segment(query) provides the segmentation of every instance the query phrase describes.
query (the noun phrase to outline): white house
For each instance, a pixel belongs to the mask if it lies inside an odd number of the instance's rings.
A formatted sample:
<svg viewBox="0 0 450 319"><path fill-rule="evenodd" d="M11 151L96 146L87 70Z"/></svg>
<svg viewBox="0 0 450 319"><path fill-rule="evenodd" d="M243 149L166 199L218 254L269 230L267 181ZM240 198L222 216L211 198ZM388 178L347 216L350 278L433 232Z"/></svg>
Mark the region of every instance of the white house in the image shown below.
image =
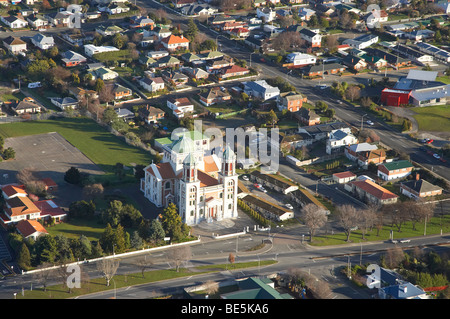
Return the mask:
<svg viewBox="0 0 450 319"><path fill-rule="evenodd" d="M165 86L164 80L160 77L152 77L154 78L143 77L138 80L139 85L149 92L156 92L162 90L164 90Z"/></svg>
<svg viewBox="0 0 450 319"><path fill-rule="evenodd" d="M343 41L343 44L347 44L354 48L361 50L370 46L378 42L379 38L377 35L370 34L367 34L360 36L353 39L348 39Z"/></svg>
<svg viewBox="0 0 450 319"><path fill-rule="evenodd" d="M84 46L85 54L91 57L95 54L107 52L119 51L119 49L115 47L111 46L97 46L90 44Z"/></svg>
<svg viewBox="0 0 450 319"><path fill-rule="evenodd" d="M306 41L312 46L310 47L321 47L322 37L319 33L313 31L305 28L305 29L300 30L300 37Z"/></svg>
<svg viewBox="0 0 450 319"><path fill-rule="evenodd" d="M30 15L32 16L28 16L26 19L31 27L38 30L43 28L47 27L49 23L48 20L47 20L42 17L38 15Z"/></svg>
<svg viewBox="0 0 450 319"><path fill-rule="evenodd" d="M276 11L271 9L271 8L264 7L262 8L257 8L256 14L257 12L257 17L261 19L264 19L266 23L269 22L273 21L276 17Z"/></svg>
<svg viewBox="0 0 450 319"><path fill-rule="evenodd" d="M382 25L381 24L388 21L388 14L383 10L373 10L373 11L369 13L366 17L366 26L371 29L374 28L378 28Z"/></svg>
<svg viewBox="0 0 450 319"><path fill-rule="evenodd" d="M52 103L53 104L62 110L71 109L76 109L78 106L78 101L75 99L71 97L66 97L62 98L58 97L52 97L50 99Z"/></svg>
<svg viewBox="0 0 450 319"><path fill-rule="evenodd" d="M358 139L352 134L343 130L337 129L339 130L335 130L331 131L326 143L326 152L327 154L331 154L339 152L344 152L345 146L354 144L358 143Z"/></svg>
<svg viewBox="0 0 450 319"><path fill-rule="evenodd" d="M12 29L15 29L24 28L28 26L28 22L20 18L13 16L9 16L7 17L1 17L0 20L5 24Z"/></svg>
<svg viewBox="0 0 450 319"><path fill-rule="evenodd" d="M20 54L18 53L23 52L27 51L27 47L26 42L25 42L19 38L10 36L3 40L3 44L11 53L16 54Z"/></svg>
<svg viewBox="0 0 450 319"><path fill-rule="evenodd" d="M172 34L168 37L161 40L161 43L166 50L171 51L175 51L181 49L188 50L190 41L182 35L181 36L177 36Z"/></svg>
<svg viewBox="0 0 450 319"><path fill-rule="evenodd" d="M194 112L194 106L192 102L187 98L185 97L186 98L182 98L174 99L176 98L171 98L167 100L167 107L168 107L173 110L173 114L178 118L182 118L187 114L185 113L190 113Z"/></svg>
<svg viewBox="0 0 450 319"><path fill-rule="evenodd" d="M247 95L264 100L264 101L273 99L277 99L275 98L280 95L280 90L276 87L271 86L264 80L260 80L258 81L246 82L244 85L244 91Z"/></svg>
<svg viewBox="0 0 450 319"><path fill-rule="evenodd" d="M37 34L36 34L31 38L31 42L36 46L43 50L46 50L54 46L55 45L54 40L55 39L51 36L47 36L40 33Z"/></svg>
<svg viewBox="0 0 450 319"><path fill-rule="evenodd" d="M295 66L312 65L316 64L317 60L316 56L302 53L298 52L294 52L289 54L286 56L286 62L291 63Z"/></svg>

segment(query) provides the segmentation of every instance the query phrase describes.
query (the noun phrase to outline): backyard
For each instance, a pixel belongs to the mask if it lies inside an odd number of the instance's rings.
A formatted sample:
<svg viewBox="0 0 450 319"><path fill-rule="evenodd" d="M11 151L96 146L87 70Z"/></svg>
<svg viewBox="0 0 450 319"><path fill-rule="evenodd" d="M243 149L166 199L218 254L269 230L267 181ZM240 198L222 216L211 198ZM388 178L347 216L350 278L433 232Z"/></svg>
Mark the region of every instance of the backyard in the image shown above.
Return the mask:
<svg viewBox="0 0 450 319"><path fill-rule="evenodd" d="M57 132L78 149L87 157L109 175L114 174L114 167L116 163L121 163L127 166L142 165L147 165L152 161L152 156L150 153L127 144L121 139L110 133L94 121L84 117L78 117L76 118L63 118L48 120L23 122L4 124L0 125L0 135L6 138L39 134L51 132Z"/></svg>

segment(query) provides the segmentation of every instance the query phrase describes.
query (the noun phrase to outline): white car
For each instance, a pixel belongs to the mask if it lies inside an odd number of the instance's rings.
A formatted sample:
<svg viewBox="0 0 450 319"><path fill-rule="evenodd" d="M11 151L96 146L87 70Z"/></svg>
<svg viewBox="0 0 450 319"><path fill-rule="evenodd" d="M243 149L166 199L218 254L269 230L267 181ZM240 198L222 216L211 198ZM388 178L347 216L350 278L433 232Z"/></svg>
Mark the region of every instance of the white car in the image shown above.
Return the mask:
<svg viewBox="0 0 450 319"><path fill-rule="evenodd" d="M267 193L267 190L262 186L258 189L265 193Z"/></svg>
<svg viewBox="0 0 450 319"><path fill-rule="evenodd" d="M243 175L242 178L244 181L249 181L249 177L245 175Z"/></svg>
<svg viewBox="0 0 450 319"><path fill-rule="evenodd" d="M326 89L327 87L327 85L316 85L316 87L322 90Z"/></svg>
<svg viewBox="0 0 450 319"><path fill-rule="evenodd" d="M412 241L409 239L400 239L399 242L402 243L408 243Z"/></svg>
<svg viewBox="0 0 450 319"><path fill-rule="evenodd" d="M367 123L367 124L372 126L373 125L375 124L371 121L369 120L365 122Z"/></svg>
<svg viewBox="0 0 450 319"><path fill-rule="evenodd" d="M439 155L436 153L434 153L433 156L434 158L439 159L440 159L440 155Z"/></svg>
<svg viewBox="0 0 450 319"><path fill-rule="evenodd" d="M294 207L290 204L285 204L285 207L292 210L293 208Z"/></svg>

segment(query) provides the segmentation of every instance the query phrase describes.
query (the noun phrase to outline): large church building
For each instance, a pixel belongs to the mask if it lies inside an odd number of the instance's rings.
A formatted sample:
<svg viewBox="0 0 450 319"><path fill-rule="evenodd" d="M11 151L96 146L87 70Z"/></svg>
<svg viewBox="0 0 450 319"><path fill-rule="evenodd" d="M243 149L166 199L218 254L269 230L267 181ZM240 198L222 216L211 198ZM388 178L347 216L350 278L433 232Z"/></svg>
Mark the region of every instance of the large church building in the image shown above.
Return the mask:
<svg viewBox="0 0 450 319"><path fill-rule="evenodd" d="M166 207L172 202L176 204L183 222L189 225L196 225L203 221L208 222L237 217L237 209L238 177L235 171L236 156L229 146L219 155L209 153L209 141L200 134L184 134L172 143L163 146L163 160L158 164L153 163L144 168L145 176L141 181L141 190L146 198L158 207Z"/></svg>

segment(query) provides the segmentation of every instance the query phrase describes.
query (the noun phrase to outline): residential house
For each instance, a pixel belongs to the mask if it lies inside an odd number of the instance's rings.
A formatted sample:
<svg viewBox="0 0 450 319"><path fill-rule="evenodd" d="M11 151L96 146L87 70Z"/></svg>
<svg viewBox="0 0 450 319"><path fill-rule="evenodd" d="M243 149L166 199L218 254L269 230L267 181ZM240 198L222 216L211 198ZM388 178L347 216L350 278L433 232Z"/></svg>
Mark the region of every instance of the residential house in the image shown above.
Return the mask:
<svg viewBox="0 0 450 319"><path fill-rule="evenodd" d="M228 15L216 15L209 19L209 23L216 26L228 22L235 22L236 20L236 18Z"/></svg>
<svg viewBox="0 0 450 319"><path fill-rule="evenodd" d="M200 68L184 67L180 70L192 78L198 80L202 79L206 79L209 77L209 73Z"/></svg>
<svg viewBox="0 0 450 319"><path fill-rule="evenodd" d="M320 124L321 120L320 117L314 110L301 107L298 111L293 113L295 118L296 118L304 125L308 126L312 126Z"/></svg>
<svg viewBox="0 0 450 319"><path fill-rule="evenodd" d="M19 115L27 113L40 113L41 111L41 106L34 102L34 100L26 99L23 100L17 103L12 103L10 107L12 111Z"/></svg>
<svg viewBox="0 0 450 319"><path fill-rule="evenodd" d="M345 149L345 153L346 157L353 161L356 161L360 166L367 167L369 163L379 164L384 162L386 159L386 155L384 149L378 149L376 145L372 145L368 143L360 143L358 144L348 145Z"/></svg>
<svg viewBox="0 0 450 319"><path fill-rule="evenodd" d="M155 77L151 78L145 77L143 77L138 80L139 85L149 92L153 93L159 91L164 90L165 86L164 80L160 77Z"/></svg>
<svg viewBox="0 0 450 319"><path fill-rule="evenodd" d="M98 46L90 44L86 44L88 45L84 45L84 50L86 55L90 56L88 57L93 57L93 55L101 53L110 52L119 51L119 49L115 47L111 46Z"/></svg>
<svg viewBox="0 0 450 319"><path fill-rule="evenodd" d="M168 37L161 40L161 43L164 48L170 52L180 50L188 50L190 41L182 35L181 36L177 36L172 34Z"/></svg>
<svg viewBox="0 0 450 319"><path fill-rule="evenodd" d="M326 145L326 153L328 154L343 153L345 148L345 146L354 144L358 143L358 139L352 134L344 131L342 130L333 130L330 134L327 140Z"/></svg>
<svg viewBox="0 0 450 319"><path fill-rule="evenodd" d="M384 188L372 181L367 179L362 181L351 181L345 185L345 190L349 191L360 198L360 199L372 204L379 205L392 204L397 202L398 196L388 190Z"/></svg>
<svg viewBox="0 0 450 319"><path fill-rule="evenodd" d="M93 76L94 79L99 78L103 80L104 81L112 80L118 77L119 75L118 73L108 68L104 67L101 67L97 69L91 72L90 72Z"/></svg>
<svg viewBox="0 0 450 319"><path fill-rule="evenodd" d="M43 50L45 50L49 49L55 45L55 44L53 36L47 36L40 33L36 33L31 39L31 42L36 46Z"/></svg>
<svg viewBox="0 0 450 319"><path fill-rule="evenodd" d="M159 120L164 119L165 113L164 111L158 108L146 105L148 106L140 108L138 112L140 117L148 124L153 124L158 122Z"/></svg>
<svg viewBox="0 0 450 319"><path fill-rule="evenodd" d="M185 6L181 8L181 12L185 15L190 16L211 16L217 13L218 13L218 9L205 4L201 5L193 4L194 5Z"/></svg>
<svg viewBox="0 0 450 319"><path fill-rule="evenodd" d="M205 106L209 106L218 103L222 103L222 102L231 100L231 96L226 89L222 89L218 87L214 87L210 89L207 92L199 94L200 98L200 102L204 104Z"/></svg>
<svg viewBox="0 0 450 319"><path fill-rule="evenodd" d="M188 81L189 77L182 73L178 71L164 70L161 75L164 80L168 83L175 87L181 87L185 85Z"/></svg>
<svg viewBox="0 0 450 319"><path fill-rule="evenodd" d="M60 98L62 97L53 97L49 99L54 105L58 107L62 110L70 109L74 109L78 108L78 101L75 99L71 97L66 97Z"/></svg>
<svg viewBox="0 0 450 319"><path fill-rule="evenodd" d="M403 182L400 183L400 193L408 197L416 199L439 195L441 195L443 191L441 187L434 185L423 179L420 179L420 175L417 174L415 179Z"/></svg>
<svg viewBox="0 0 450 319"><path fill-rule="evenodd" d="M219 27L220 31L225 32L231 32L231 30L239 28L243 28L247 27L247 23L242 21L237 21L235 22L226 22L220 25Z"/></svg>
<svg viewBox="0 0 450 319"><path fill-rule="evenodd" d="M432 55L435 59L441 62L448 63L450 63L450 52L439 47L430 44L425 42L418 42L420 43L416 43L416 47L421 51L428 54Z"/></svg>
<svg viewBox="0 0 450 319"><path fill-rule="evenodd" d="M367 65L374 69L379 69L387 66L387 61L384 59L379 57L366 54L362 54L360 57L367 63Z"/></svg>
<svg viewBox="0 0 450 319"><path fill-rule="evenodd" d="M65 27L69 26L70 21L74 14L68 11L55 11L57 12L52 12L44 14L44 18L48 20L49 24L54 26L57 27Z"/></svg>
<svg viewBox="0 0 450 319"><path fill-rule="evenodd" d="M89 21L91 20L95 20L100 18L102 13L99 11L88 11L90 12L85 12L83 16L84 18L85 19Z"/></svg>
<svg viewBox="0 0 450 319"><path fill-rule="evenodd" d="M81 32L76 32L71 29L67 32L65 32L61 34L62 38L72 44L72 45L81 47L85 43L94 39L94 32L89 31Z"/></svg>
<svg viewBox="0 0 450 319"><path fill-rule="evenodd" d="M250 32L251 31L247 28L241 27L242 28L237 28L233 29L229 32L231 36L237 37L240 38L245 38L249 36Z"/></svg>
<svg viewBox="0 0 450 319"><path fill-rule="evenodd" d="M222 52L216 51L209 51L209 52L199 55L199 57L203 60L207 61L214 60L219 60L225 56Z"/></svg>
<svg viewBox="0 0 450 319"><path fill-rule="evenodd" d="M367 62L363 61L365 60L361 58L356 56L348 55L346 56L345 56L343 60L342 59L343 64L347 66L347 67L356 71L360 71L366 69L367 67Z"/></svg>
<svg viewBox="0 0 450 319"><path fill-rule="evenodd" d="M174 8L181 8L186 6L190 6L194 4L197 1L195 0L171 0L173 5L176 7Z"/></svg>
<svg viewBox="0 0 450 319"><path fill-rule="evenodd" d="M206 68L207 72L214 74L218 73L221 69L235 65L234 64L234 60L231 58L227 57L223 57L223 58L216 60L210 60Z"/></svg>
<svg viewBox="0 0 450 319"><path fill-rule="evenodd" d="M49 24L48 20L43 17L43 16L35 14L29 16L27 16L26 19L30 27L36 30L40 30L48 28Z"/></svg>
<svg viewBox="0 0 450 319"><path fill-rule="evenodd" d="M121 26L115 25L111 25L107 26L103 25L99 25L101 26L96 27L95 31L100 34L104 36L110 36L115 35L115 34L124 32L125 30L120 27Z"/></svg>
<svg viewBox="0 0 450 319"><path fill-rule="evenodd" d="M172 111L173 109L173 114L178 118L182 118L186 116L189 113L193 113L194 111L194 106L192 102L186 97L182 98L169 98L167 101L167 107L169 107Z"/></svg>
<svg viewBox="0 0 450 319"><path fill-rule="evenodd" d="M305 101L306 103L308 99L301 94L296 92L282 92L277 98L277 106L279 111L281 111L285 109L289 111L290 112L295 112L299 111Z"/></svg>
<svg viewBox="0 0 450 319"><path fill-rule="evenodd" d="M246 82L244 85L244 92L248 95L254 97L252 98L260 99L264 101L275 99L280 95L280 90L276 87L274 87L270 85L264 80L260 80L256 81Z"/></svg>
<svg viewBox="0 0 450 319"><path fill-rule="evenodd" d="M120 14L123 13L128 12L130 11L130 7L123 3L119 2L112 2L106 5L98 6L98 9L99 11L108 13L110 15Z"/></svg>
<svg viewBox="0 0 450 319"><path fill-rule="evenodd" d="M155 23L152 19L147 16L135 16L130 18L130 24L132 28L143 28L145 27L150 29L151 30L152 30L155 24Z"/></svg>
<svg viewBox="0 0 450 319"><path fill-rule="evenodd" d="M70 50L66 51L61 54L62 58L61 60L66 67L73 67L81 64L87 62L87 58L82 55Z"/></svg>
<svg viewBox="0 0 450 319"><path fill-rule="evenodd" d="M117 113L118 118L122 119L125 121L133 120L135 118L135 114L131 111L125 108L117 108L116 110L115 108L116 115Z"/></svg>
<svg viewBox="0 0 450 319"><path fill-rule="evenodd" d="M35 242L39 236L46 235L49 233L47 231L41 223L36 220L21 220L16 224L16 229L20 235L21 234L25 239L32 238Z"/></svg>
<svg viewBox="0 0 450 319"><path fill-rule="evenodd" d="M164 50L160 50L162 51L151 51L147 52L147 56L152 58L153 59L158 60L164 57L165 57L169 56L169 52Z"/></svg>
<svg viewBox="0 0 450 319"><path fill-rule="evenodd" d="M267 7L261 7L263 8L258 7L256 10L257 17L261 19L266 23L273 21L276 17L276 11L271 8Z"/></svg>
<svg viewBox="0 0 450 319"><path fill-rule="evenodd" d="M390 181L390 180L403 178L411 174L414 167L410 161L406 160L399 160L397 161L391 161L393 162L379 164L377 167L377 176L381 178L386 181Z"/></svg>
<svg viewBox="0 0 450 319"><path fill-rule="evenodd" d="M0 19L2 22L10 28L13 29L18 29L25 28L28 26L28 22L21 18L14 16L9 16L5 17L1 16Z"/></svg>
<svg viewBox="0 0 450 319"><path fill-rule="evenodd" d="M382 24L383 23L388 21L388 13L384 10L374 10L368 14L365 18L366 26L371 29L376 28L380 28Z"/></svg>
<svg viewBox="0 0 450 319"><path fill-rule="evenodd" d="M131 97L133 93L131 89L120 84L114 82L112 90L114 94L114 99L122 99L126 98Z"/></svg>
<svg viewBox="0 0 450 319"><path fill-rule="evenodd" d="M414 61L420 65L426 65L432 62L433 62L433 56L429 54L424 53L414 49L410 46L408 46L401 44L399 44L393 47L392 46L392 50L396 52L402 56L410 59Z"/></svg>
<svg viewBox="0 0 450 319"><path fill-rule="evenodd" d="M353 173L349 171L344 171L346 172L341 172L332 174L332 178L334 182L341 184L345 184L355 179L356 179L357 176Z"/></svg>
<svg viewBox="0 0 450 319"><path fill-rule="evenodd" d="M313 65L309 65L305 67L301 70L303 74L307 76L312 77L322 76L327 74L331 75L332 74L338 74L343 72L347 69L346 68L345 66L338 63L331 63L325 64L321 63L323 64Z"/></svg>
<svg viewBox="0 0 450 319"><path fill-rule="evenodd" d="M253 5L256 9L257 8L261 7L266 6L267 2L267 0L251 0L253 1Z"/></svg>
<svg viewBox="0 0 450 319"><path fill-rule="evenodd" d="M398 68L411 65L411 59L407 59L402 57L397 54L390 53L376 48L367 48L363 50L369 55L381 58L387 62L387 63L395 68Z"/></svg>
<svg viewBox="0 0 450 319"><path fill-rule="evenodd" d="M308 21L310 20L312 16L316 14L316 11L305 7L300 7L298 11L298 16L301 20Z"/></svg>
<svg viewBox="0 0 450 319"><path fill-rule="evenodd" d="M93 90L89 90L79 87L69 87L69 93L72 95L79 101L87 97L94 99L96 99L98 98L98 94L97 92Z"/></svg>
<svg viewBox="0 0 450 319"><path fill-rule="evenodd" d="M181 61L177 58L174 56L169 56L169 55L156 60L156 61L154 65L158 68L164 68L168 67L172 68L177 67L181 64Z"/></svg>
<svg viewBox="0 0 450 319"><path fill-rule="evenodd" d="M27 51L27 47L26 42L17 37L15 37L9 36L3 40L3 44L7 50L13 54L18 54L21 52L25 52Z"/></svg>
<svg viewBox="0 0 450 319"><path fill-rule="evenodd" d="M219 75L220 80L229 79L227 78L243 76L250 73L250 70L244 67L238 66L240 65L231 65L233 66L226 67L219 70Z"/></svg>
<svg viewBox="0 0 450 319"><path fill-rule="evenodd" d="M139 64L140 63L148 67L149 67L155 64L156 62L156 60L148 56L140 56L139 60Z"/></svg>
<svg viewBox="0 0 450 319"><path fill-rule="evenodd" d="M366 34L360 36L353 39L348 39L343 41L343 44L347 44L354 48L362 50L378 42L379 38L377 35L370 34Z"/></svg>
<svg viewBox="0 0 450 319"><path fill-rule="evenodd" d="M18 195L12 194L14 195L5 198L5 202L3 206L3 212L0 216L0 221L3 227L11 223L16 223L22 220L27 220L36 219L40 217L40 211L36 205L26 196ZM3 193L7 193L11 190L3 190L6 186L2 187Z"/></svg>
<svg viewBox="0 0 450 319"><path fill-rule="evenodd" d="M313 31L309 29L305 28L301 30L300 31L300 35L301 39L304 39L309 45L310 46L314 48L319 48L321 47L322 37L320 34Z"/></svg>
<svg viewBox="0 0 450 319"><path fill-rule="evenodd" d="M430 299L429 295L423 289L418 286L414 285L409 282L405 282L401 282L391 286L384 287L378 288L378 293L379 299L398 299L402 300L409 299Z"/></svg>
<svg viewBox="0 0 450 319"><path fill-rule="evenodd" d="M286 62L289 63L293 64L294 67L301 67L309 65L313 65L317 62L317 57L313 55L301 53L299 52L295 52L288 54L286 57Z"/></svg>

